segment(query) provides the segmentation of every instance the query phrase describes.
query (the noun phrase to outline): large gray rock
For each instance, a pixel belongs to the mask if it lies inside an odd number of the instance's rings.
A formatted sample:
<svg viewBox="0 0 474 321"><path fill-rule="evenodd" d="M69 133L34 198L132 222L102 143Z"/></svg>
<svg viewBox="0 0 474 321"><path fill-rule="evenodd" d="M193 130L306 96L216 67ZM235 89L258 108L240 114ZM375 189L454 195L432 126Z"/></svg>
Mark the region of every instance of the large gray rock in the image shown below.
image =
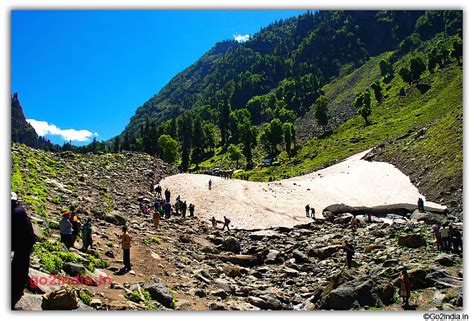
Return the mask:
<svg viewBox="0 0 474 321"><path fill-rule="evenodd" d="M462 288L463 284L462 278L458 278L451 275L445 270L443 269L438 269L440 270L435 270L430 273L426 275L426 279L432 281L434 285L438 288Z"/></svg>
<svg viewBox="0 0 474 321"><path fill-rule="evenodd" d="M76 263L68 262L64 264L63 269L68 275L73 276L81 275L85 274L86 270L84 266L82 264Z"/></svg>
<svg viewBox="0 0 474 321"><path fill-rule="evenodd" d="M269 305L266 301L261 298L253 296L249 296L247 299L249 303L263 310L265 310L269 309Z"/></svg>
<svg viewBox="0 0 474 321"><path fill-rule="evenodd" d="M321 308L325 309L344 310L348 310L352 308L356 299L356 294L353 287L341 286L329 292L326 297L323 298L323 303Z"/></svg>
<svg viewBox="0 0 474 321"><path fill-rule="evenodd" d="M277 250L273 249L270 249L267 255L266 254L265 263L273 264L271 263L277 263L281 262L281 252Z"/></svg>
<svg viewBox="0 0 474 321"><path fill-rule="evenodd" d="M33 294L25 293L15 306L16 311L17 310L32 311L40 311L42 310L41 306L42 304L43 296L38 294Z"/></svg>
<svg viewBox="0 0 474 321"><path fill-rule="evenodd" d="M121 214L119 211L112 211L111 213L103 215L103 219L106 221L115 225L117 225L121 226L126 224L126 220Z"/></svg>
<svg viewBox="0 0 474 321"><path fill-rule="evenodd" d="M456 255L451 255L444 253L442 253L435 258L435 262L436 262L443 266L452 266L456 263L457 257Z"/></svg>
<svg viewBox="0 0 474 321"><path fill-rule="evenodd" d="M50 275L34 269L30 268L28 274L29 278L29 282L27 284L27 288L34 293L41 294L47 293L59 290L60 286L58 282L56 282L56 277Z"/></svg>
<svg viewBox="0 0 474 321"><path fill-rule="evenodd" d="M298 250L294 250L293 252L293 256L295 259L296 263L305 263L309 261L308 257L305 254Z"/></svg>
<svg viewBox="0 0 474 321"><path fill-rule="evenodd" d="M426 242L423 236L418 234L407 234L409 235L400 236L398 240L398 245L411 248L417 248L422 247L426 245Z"/></svg>
<svg viewBox="0 0 474 321"><path fill-rule="evenodd" d="M337 245L330 245L332 246L328 246L319 248L314 248L309 250L308 255L311 257L316 257L322 260L326 259L328 258L341 249L341 246Z"/></svg>
<svg viewBox="0 0 474 321"><path fill-rule="evenodd" d="M223 243L222 246L224 250L232 252L236 254L239 254L241 250L241 246L239 240L238 240L234 237L228 237L226 238L225 238Z"/></svg>
<svg viewBox="0 0 474 321"><path fill-rule="evenodd" d="M417 209L411 214L410 219L418 222L422 221L426 223L431 225L434 224L443 225L447 220L446 216L442 214L437 213L425 212L421 212Z"/></svg>
<svg viewBox="0 0 474 321"><path fill-rule="evenodd" d="M349 224L349 222L351 222L353 215L349 213L344 213L339 215L334 219L334 223L336 224L345 225Z"/></svg>
<svg viewBox="0 0 474 321"><path fill-rule="evenodd" d="M150 294L152 299L157 301L167 308L172 308L173 306L174 299L173 295L165 285L159 279L155 279L154 282L149 284L145 285L145 290L147 290Z"/></svg>

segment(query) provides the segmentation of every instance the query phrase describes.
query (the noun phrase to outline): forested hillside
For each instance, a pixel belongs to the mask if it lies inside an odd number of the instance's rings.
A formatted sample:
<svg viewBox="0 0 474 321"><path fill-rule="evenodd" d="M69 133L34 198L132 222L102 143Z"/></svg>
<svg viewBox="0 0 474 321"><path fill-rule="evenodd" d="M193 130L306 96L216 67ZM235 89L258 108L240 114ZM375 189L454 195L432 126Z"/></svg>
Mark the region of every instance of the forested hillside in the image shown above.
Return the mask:
<svg viewBox="0 0 474 321"><path fill-rule="evenodd" d="M140 107L123 133L114 139L113 150L135 150L162 155L165 160L178 163L183 170L198 169L195 165L230 167L224 159L252 170L263 158L290 157L301 154L303 142L324 136L331 136L333 130L358 114L366 115L382 103L381 95L388 95L392 78L398 79L411 63L408 57L416 53L419 68L434 73L436 69L457 61L462 54L462 11L322 11L308 13L288 20L276 22L263 29L247 42L242 44L232 41L219 42L197 62L172 79L160 92ZM408 80L412 75L405 75L407 89L425 76L421 73ZM433 38L444 39L438 47L428 44ZM361 92L357 105L352 104L354 97ZM436 63L436 59L444 60L442 64Z"/></svg>

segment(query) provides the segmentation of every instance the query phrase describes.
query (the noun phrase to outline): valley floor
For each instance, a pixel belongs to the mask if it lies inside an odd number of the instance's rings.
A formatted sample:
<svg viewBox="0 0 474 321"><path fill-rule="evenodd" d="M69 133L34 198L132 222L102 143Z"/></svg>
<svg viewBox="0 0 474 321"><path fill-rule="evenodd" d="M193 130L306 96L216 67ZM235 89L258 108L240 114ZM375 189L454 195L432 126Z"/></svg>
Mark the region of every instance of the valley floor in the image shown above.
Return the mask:
<svg viewBox="0 0 474 321"><path fill-rule="evenodd" d="M195 174L180 174L167 177L160 182L163 188L168 188L174 196L180 195L186 201L195 205L198 217L207 221L213 217L221 221L224 215L231 219L231 226L240 229L258 229L285 226L289 227L299 224L312 222L306 217L304 208L307 203L316 210L317 217L322 217L322 211L329 205L342 203L351 206L375 206L397 204L403 203L416 205L418 198L423 197L415 186L411 183L409 178L391 164L383 162L369 162L361 159L370 151L366 151L355 155L337 164L304 176L266 183L237 180L231 180L207 175ZM443 206L430 202L426 202L427 206L443 209ZM212 190L208 189L208 181L212 179Z"/></svg>

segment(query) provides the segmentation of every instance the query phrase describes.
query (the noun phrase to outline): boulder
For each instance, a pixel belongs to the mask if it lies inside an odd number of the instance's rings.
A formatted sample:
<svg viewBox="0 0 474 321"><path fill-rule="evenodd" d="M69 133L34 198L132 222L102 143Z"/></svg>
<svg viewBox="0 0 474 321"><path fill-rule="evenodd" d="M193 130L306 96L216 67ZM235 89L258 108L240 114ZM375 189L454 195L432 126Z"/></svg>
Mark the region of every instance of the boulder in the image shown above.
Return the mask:
<svg viewBox="0 0 474 321"><path fill-rule="evenodd" d="M121 215L119 211L112 211L112 212L108 214L104 214L104 215L102 218L106 221L115 225L121 226L126 224L126 219Z"/></svg>
<svg viewBox="0 0 474 321"><path fill-rule="evenodd" d="M334 219L334 223L337 224L342 225L346 225L350 223L352 219L353 215L350 213L344 213L339 215Z"/></svg>
<svg viewBox="0 0 474 321"><path fill-rule="evenodd" d="M85 274L86 270L84 266L82 264L76 263L68 262L63 265L63 269L68 275L73 276L81 275Z"/></svg>
<svg viewBox="0 0 474 321"><path fill-rule="evenodd" d="M269 309L269 306L267 302L261 298L253 296L249 296L247 299L248 302L254 306L255 306L263 310L265 310Z"/></svg>
<svg viewBox="0 0 474 321"><path fill-rule="evenodd" d="M223 269L224 272L226 276L231 277L236 277L241 276L240 267L228 264L224 264Z"/></svg>
<svg viewBox="0 0 474 321"><path fill-rule="evenodd" d="M222 246L225 251L229 251L235 253L235 254L239 254L241 250L241 245L239 241L234 237L228 237L226 238L225 238L223 244L222 242Z"/></svg>
<svg viewBox="0 0 474 321"><path fill-rule="evenodd" d="M38 294L33 294L25 293L17 303L15 306L15 310L32 311L40 311L42 310L41 306L42 304L43 296Z"/></svg>
<svg viewBox="0 0 474 321"><path fill-rule="evenodd" d="M347 310L352 309L356 300L356 294L353 287L341 286L329 292L323 299L321 309Z"/></svg>
<svg viewBox="0 0 474 321"><path fill-rule="evenodd" d="M426 275L426 279L430 281L438 288L462 288L463 284L463 280L460 278L455 277L449 274L446 270L442 269L437 269L439 270L435 270L430 273Z"/></svg>
<svg viewBox="0 0 474 321"><path fill-rule="evenodd" d="M327 221L332 222L334 221L335 217L335 216L332 212L328 211L324 211L323 210L322 215Z"/></svg>
<svg viewBox="0 0 474 321"><path fill-rule="evenodd" d="M364 251L364 253L369 253L373 251L373 250L380 249L384 248L384 246L380 244L370 244L368 245L367 245Z"/></svg>
<svg viewBox="0 0 474 321"><path fill-rule="evenodd" d="M30 268L28 273L29 281L27 284L27 288L34 293L41 294L52 292L59 290L60 288L59 284L53 280L53 276L34 269Z"/></svg>
<svg viewBox="0 0 474 321"><path fill-rule="evenodd" d="M218 289L213 291L212 292L211 290L210 295L218 297L222 299L224 299L228 297L228 296L227 292L222 289Z"/></svg>
<svg viewBox="0 0 474 321"><path fill-rule="evenodd" d="M215 281L215 285L219 288L223 290L228 293L232 293L234 292L232 287L226 280L222 279L216 279Z"/></svg>
<svg viewBox="0 0 474 321"><path fill-rule="evenodd" d="M456 256L451 254L451 255L444 253L442 253L435 258L435 262L436 262L443 266L453 266L456 262L457 258Z"/></svg>
<svg viewBox="0 0 474 321"><path fill-rule="evenodd" d="M411 214L410 219L418 222L422 221L430 225L437 224L441 226L445 223L446 223L447 219L445 215L437 213L425 212L421 212L417 209Z"/></svg>
<svg viewBox="0 0 474 321"><path fill-rule="evenodd" d="M271 249L270 249L265 259L265 263L270 263L270 264L274 263L278 263L281 262L281 252L277 250Z"/></svg>
<svg viewBox="0 0 474 321"><path fill-rule="evenodd" d="M239 265L241 266L252 267L257 265L261 265L263 263L263 259L264 258L259 255L250 255L243 254L239 255L217 255L213 256L224 262L226 262Z"/></svg>
<svg viewBox="0 0 474 321"><path fill-rule="evenodd" d="M150 294L152 299L157 301L167 308L172 308L174 304L174 297L173 295L165 285L159 279L155 279L153 283L146 284L145 286L145 290L147 290Z"/></svg>
<svg viewBox="0 0 474 321"><path fill-rule="evenodd" d="M328 258L341 249L341 246L337 245L330 245L332 246L328 246L319 248L314 248L309 250L308 255L311 257L316 257L320 259L321 260L327 259Z"/></svg>
<svg viewBox="0 0 474 321"><path fill-rule="evenodd" d="M294 250L293 252L293 256L295 259L296 263L305 263L309 261L308 257L305 254L298 250Z"/></svg>
<svg viewBox="0 0 474 321"><path fill-rule="evenodd" d="M41 306L43 310L71 310L78 309L80 305L74 290L61 289L56 291L43 295L42 305Z"/></svg>
<svg viewBox="0 0 474 321"><path fill-rule="evenodd" d="M288 267L285 266L282 270L283 273L287 276L294 277L298 276L299 272L298 270Z"/></svg>
<svg viewBox="0 0 474 321"><path fill-rule="evenodd" d="M227 310L227 308L226 304L218 302L213 302L208 305L208 306L210 310Z"/></svg>
<svg viewBox="0 0 474 321"><path fill-rule="evenodd" d="M270 310L280 310L282 309L282 305L281 301L277 298L273 296L269 295L264 295L260 297L265 300L267 304L267 308Z"/></svg>
<svg viewBox="0 0 474 321"><path fill-rule="evenodd" d="M408 271L408 273L410 281L411 289L414 290L422 289L433 286L433 282L430 280L426 278L427 274L430 272L430 268L417 267ZM400 286L400 280L396 280L398 281L396 282L398 287Z"/></svg>
<svg viewBox="0 0 474 321"><path fill-rule="evenodd" d="M409 235L400 236L398 240L398 245L411 248L417 248L421 247L426 246L426 242L423 236L419 234L407 234Z"/></svg>

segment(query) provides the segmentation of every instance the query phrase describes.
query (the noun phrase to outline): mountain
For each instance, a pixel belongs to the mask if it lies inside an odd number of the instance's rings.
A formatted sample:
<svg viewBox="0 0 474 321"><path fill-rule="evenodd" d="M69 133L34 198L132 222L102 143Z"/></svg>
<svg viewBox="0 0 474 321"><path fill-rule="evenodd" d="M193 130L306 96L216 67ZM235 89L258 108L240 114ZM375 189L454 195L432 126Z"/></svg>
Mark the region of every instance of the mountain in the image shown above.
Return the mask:
<svg viewBox="0 0 474 321"><path fill-rule="evenodd" d="M38 147L38 136L33 127L27 122L20 102L18 97L18 93L14 93L11 98L11 139L12 143L21 143L31 147Z"/></svg>
<svg viewBox="0 0 474 321"><path fill-rule="evenodd" d="M304 15L274 23L260 31L248 42L240 44L234 41L226 41L217 44L194 64L173 78L160 92L138 108L130 123L125 130L131 136L137 136L147 117L158 126L164 121L180 114L184 111L202 106L213 109L218 109L217 105L221 95L227 96L233 109L244 108L249 100L255 96L266 94L277 89L280 82L284 79L309 83L310 97L304 102L302 97L294 97L298 102L289 107L299 112L303 112L314 99L320 86L338 75L342 69L349 70L364 63L370 57L387 50L396 48L401 41L415 30L416 21L424 13L421 11L322 11L318 13L309 12Z"/></svg>
<svg viewBox="0 0 474 321"><path fill-rule="evenodd" d="M177 75L158 93L138 109L125 129L114 141L114 149L144 151L151 154L164 154L173 145L171 162L178 162L183 170L214 166L208 162L228 153L229 146L234 159L245 158L246 169L251 169L264 158L277 158L282 151L293 157L307 141L329 135L340 126L358 114L352 103L357 94L382 80L378 58L386 54L384 63L397 77L403 57L419 52L422 65L427 65L431 53L423 51L432 39L444 35L452 46L462 41L462 11L319 11L276 22L262 29L247 42L224 41L217 44L195 63ZM314 117L318 100L327 102L318 118ZM370 76L359 81L355 74L363 70L369 70ZM342 78L346 81L342 87L334 88L333 83L341 84ZM157 139L163 135L168 135L160 144ZM455 49L451 48L441 54L448 54ZM372 92L370 99L377 99Z"/></svg>

